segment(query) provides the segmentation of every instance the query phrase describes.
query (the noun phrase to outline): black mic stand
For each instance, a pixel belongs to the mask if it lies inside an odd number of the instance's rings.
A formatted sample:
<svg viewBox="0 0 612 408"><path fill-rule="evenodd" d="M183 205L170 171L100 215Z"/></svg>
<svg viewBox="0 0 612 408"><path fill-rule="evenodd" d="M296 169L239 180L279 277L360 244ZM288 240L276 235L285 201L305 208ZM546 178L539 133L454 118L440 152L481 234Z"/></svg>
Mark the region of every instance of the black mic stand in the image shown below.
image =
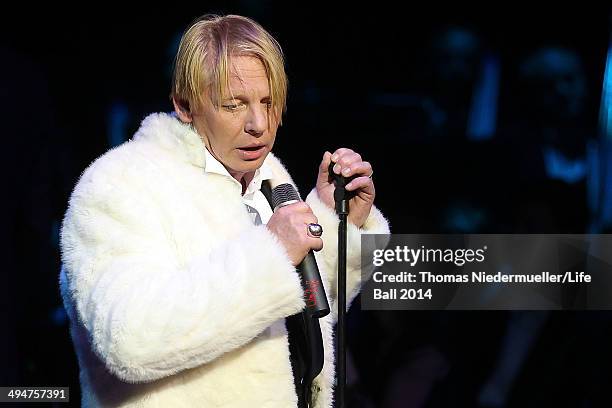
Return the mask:
<svg viewBox="0 0 612 408"><path fill-rule="evenodd" d="M338 236L338 273L337 277L338 287L338 308L337 337L338 357L337 361L338 379L337 389L336 408L344 408L345 404L346 372L346 337L345 333L346 301L346 276L347 254L347 218L349 211L349 206L350 192L346 191L345 187L351 179L338 175L333 172L333 167L335 163L332 162L329 167L330 177L334 180L335 184L334 198L335 202L335 210L339 217Z"/></svg>
<svg viewBox="0 0 612 408"><path fill-rule="evenodd" d="M347 226L348 204L347 199L340 202L336 202L336 209L340 220L338 230L338 408L344 408L344 400L346 380L346 353L345 349L346 345L345 329L346 295L346 291L347 233Z"/></svg>

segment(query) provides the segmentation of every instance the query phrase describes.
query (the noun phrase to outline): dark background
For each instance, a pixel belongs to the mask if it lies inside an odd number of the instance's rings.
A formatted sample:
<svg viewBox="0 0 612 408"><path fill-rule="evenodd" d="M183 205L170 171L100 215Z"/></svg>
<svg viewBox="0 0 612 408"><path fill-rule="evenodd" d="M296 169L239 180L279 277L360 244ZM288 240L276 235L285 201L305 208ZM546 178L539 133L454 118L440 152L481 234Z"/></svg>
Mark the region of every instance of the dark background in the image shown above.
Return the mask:
<svg viewBox="0 0 612 408"><path fill-rule="evenodd" d="M266 1L210 2L194 7L175 4L138 10L78 5L68 9L44 10L26 5L4 15L0 40L0 88L4 123L2 161L8 207L3 218L6 254L0 288L0 385L70 385L73 404L78 405L78 370L57 285L59 267L58 234L68 197L80 173L95 157L131 136L147 113L172 110L169 100L171 63L179 36L193 19L208 12L243 14L254 18L275 36L284 50L290 83L288 108L274 148L305 195L313 186L322 152L342 146L352 147L374 164L378 204L396 233L562 233L610 232L604 216L610 205L601 199L588 199L590 192L607 190L588 181L592 172L578 170L568 179L552 174L544 152L552 150L571 164L589 166L588 146L602 146L605 131L598 123L606 58L610 37L610 9L606 6L466 6L402 7L384 2L344 5ZM607 312L362 312L357 301L349 316L351 364L348 395L350 407L581 407L612 406L612 398L605 392L612 381L610 348L612 315ZM500 76L485 88L494 97L474 103L486 63ZM480 119L490 123L484 139L476 140L471 115L480 110Z"/></svg>

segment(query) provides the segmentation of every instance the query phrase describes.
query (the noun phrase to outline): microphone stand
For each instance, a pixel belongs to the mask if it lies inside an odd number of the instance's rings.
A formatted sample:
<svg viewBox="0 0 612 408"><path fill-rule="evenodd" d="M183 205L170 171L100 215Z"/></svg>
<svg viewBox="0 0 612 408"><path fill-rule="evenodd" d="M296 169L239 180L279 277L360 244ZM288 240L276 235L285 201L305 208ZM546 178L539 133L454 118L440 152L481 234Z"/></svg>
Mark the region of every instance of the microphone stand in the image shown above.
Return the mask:
<svg viewBox="0 0 612 408"><path fill-rule="evenodd" d="M345 185L352 180L336 174L332 170L334 163L332 162L329 169L330 175L334 179L336 188L334 192L335 208L340 220L338 228L338 273L337 277L338 287L338 308L337 337L338 357L337 362L338 378L336 408L344 408L345 404L346 372L346 337L345 333L346 303L346 277L347 255L347 218L349 211L349 207L348 202L350 193L346 191Z"/></svg>
<svg viewBox="0 0 612 408"><path fill-rule="evenodd" d="M338 212L340 221L338 229L338 382L338 408L343 408L346 382L346 353L345 349L346 345L345 327L346 297L346 290L347 234L347 225L348 205L346 205L346 212Z"/></svg>

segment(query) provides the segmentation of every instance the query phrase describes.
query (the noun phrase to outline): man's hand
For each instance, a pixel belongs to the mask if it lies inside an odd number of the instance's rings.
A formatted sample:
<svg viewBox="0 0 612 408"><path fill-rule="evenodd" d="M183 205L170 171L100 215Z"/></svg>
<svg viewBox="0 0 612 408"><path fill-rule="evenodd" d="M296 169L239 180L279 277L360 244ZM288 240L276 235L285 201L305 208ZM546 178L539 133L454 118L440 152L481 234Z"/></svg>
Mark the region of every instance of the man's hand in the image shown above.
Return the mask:
<svg viewBox="0 0 612 408"><path fill-rule="evenodd" d="M346 190L354 192L355 196L349 201L349 211L348 220L358 227L362 227L369 214L375 198L375 189L371 176L373 172L372 167L369 162L363 161L360 155L352 150L347 148L340 148L333 153L325 152L321 163L319 169L316 187L319 198L330 208L335 209L335 204L333 195L335 187L330 181L329 166L331 162L335 163L333 169L334 173L347 177L356 176L353 180L346 185Z"/></svg>
<svg viewBox="0 0 612 408"><path fill-rule="evenodd" d="M285 248L293 265L296 266L305 258L308 252L312 249L316 251L322 249L323 243L321 238L308 235L308 223L317 223L318 221L309 206L304 202L299 202L281 207L276 210L266 225L268 229L276 235Z"/></svg>

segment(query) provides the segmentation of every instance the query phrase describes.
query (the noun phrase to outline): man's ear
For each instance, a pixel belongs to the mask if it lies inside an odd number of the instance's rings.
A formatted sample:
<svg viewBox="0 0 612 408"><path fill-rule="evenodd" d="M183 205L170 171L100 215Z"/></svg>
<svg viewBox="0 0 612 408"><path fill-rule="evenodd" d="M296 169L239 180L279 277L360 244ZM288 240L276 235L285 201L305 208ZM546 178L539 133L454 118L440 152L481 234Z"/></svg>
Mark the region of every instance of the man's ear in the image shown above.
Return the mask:
<svg viewBox="0 0 612 408"><path fill-rule="evenodd" d="M181 102L177 101L175 97L172 97L172 101L174 106L175 111L178 117L182 122L187 123L191 123L193 120L192 115L189 109L188 102Z"/></svg>

